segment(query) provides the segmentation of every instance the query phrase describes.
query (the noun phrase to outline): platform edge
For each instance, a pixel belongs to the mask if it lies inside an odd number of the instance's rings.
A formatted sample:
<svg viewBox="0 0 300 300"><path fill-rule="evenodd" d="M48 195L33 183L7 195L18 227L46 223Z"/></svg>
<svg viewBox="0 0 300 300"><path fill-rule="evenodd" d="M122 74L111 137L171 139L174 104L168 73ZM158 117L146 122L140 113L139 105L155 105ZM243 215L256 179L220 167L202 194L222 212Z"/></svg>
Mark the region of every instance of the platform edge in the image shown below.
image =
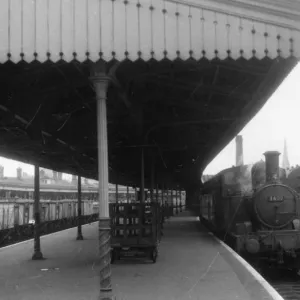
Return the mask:
<svg viewBox="0 0 300 300"><path fill-rule="evenodd" d="M211 232L209 232L209 236L210 235L233 256L236 260L240 262L245 269L252 275L272 298L274 300L284 300L284 299L257 271L245 260L237 253L222 241Z"/></svg>

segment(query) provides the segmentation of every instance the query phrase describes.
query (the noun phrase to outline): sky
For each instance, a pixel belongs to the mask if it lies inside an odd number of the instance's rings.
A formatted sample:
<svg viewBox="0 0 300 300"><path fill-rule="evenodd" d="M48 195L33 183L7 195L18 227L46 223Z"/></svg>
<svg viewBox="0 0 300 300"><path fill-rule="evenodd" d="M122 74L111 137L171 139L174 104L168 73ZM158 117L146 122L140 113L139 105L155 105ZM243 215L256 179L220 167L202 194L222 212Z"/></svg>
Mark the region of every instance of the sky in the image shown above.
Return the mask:
<svg viewBox="0 0 300 300"><path fill-rule="evenodd" d="M288 155L291 166L298 164L300 165L300 62L287 77L270 98L262 109L258 113L243 129L240 133L243 137L244 159L244 164L253 163L263 158L264 151L276 150L282 153L284 145L284 139L286 139L288 150ZM230 167L235 164L235 139L233 139L205 169L204 174L215 174L224 169ZM0 157L0 165L4 166L4 176L16 176L16 168L21 167L27 174L33 174L33 166ZM68 179L72 176L64 174L64 178Z"/></svg>
<svg viewBox="0 0 300 300"><path fill-rule="evenodd" d="M267 151L276 150L282 153L280 157L280 164L282 160L284 144L284 139L286 139L289 161L291 166L300 165L300 62L298 64L277 89L263 107L251 121L242 129L240 133L243 137L244 164L249 164L254 163L264 158L263 153ZM204 174L215 174L224 169L230 167L235 164L235 139L233 139L213 160L204 170Z"/></svg>

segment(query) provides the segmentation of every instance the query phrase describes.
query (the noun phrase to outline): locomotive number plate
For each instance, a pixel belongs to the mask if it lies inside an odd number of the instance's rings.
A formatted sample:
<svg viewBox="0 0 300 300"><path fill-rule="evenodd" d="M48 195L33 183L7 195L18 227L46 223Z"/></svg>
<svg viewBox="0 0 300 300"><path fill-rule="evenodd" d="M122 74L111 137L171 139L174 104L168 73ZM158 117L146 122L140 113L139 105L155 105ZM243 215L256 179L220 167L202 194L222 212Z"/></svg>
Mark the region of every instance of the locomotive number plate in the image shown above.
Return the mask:
<svg viewBox="0 0 300 300"><path fill-rule="evenodd" d="M268 202L282 202L286 199L282 196L283 197L272 196L268 196L267 199Z"/></svg>

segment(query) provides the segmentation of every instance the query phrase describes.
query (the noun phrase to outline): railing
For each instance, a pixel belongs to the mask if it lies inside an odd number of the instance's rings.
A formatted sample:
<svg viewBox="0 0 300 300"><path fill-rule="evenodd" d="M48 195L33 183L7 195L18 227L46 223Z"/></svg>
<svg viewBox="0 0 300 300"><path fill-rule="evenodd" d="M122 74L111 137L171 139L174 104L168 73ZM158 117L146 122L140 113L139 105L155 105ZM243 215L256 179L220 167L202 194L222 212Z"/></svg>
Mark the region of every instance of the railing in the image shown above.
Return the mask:
<svg viewBox="0 0 300 300"><path fill-rule="evenodd" d="M16 199L12 201L7 200L0 200L0 247L28 239L33 238L34 228L33 199ZM69 199L65 199L60 201L52 200L40 200L40 214L41 222L40 229L41 235L51 233L73 227L78 226L78 204L76 200ZM82 213L81 220L81 224L89 223L98 219L98 213L93 210L93 204L91 201L83 200L81 209Z"/></svg>
<svg viewBox="0 0 300 300"><path fill-rule="evenodd" d="M34 219L33 212L33 200L20 199L15 201L0 201L0 230L3 229L11 228L17 225L25 225L30 223L30 221ZM41 200L40 205L40 210L41 222L49 221L58 219L76 217L77 215L78 205L77 201L73 200L63 200L59 201L47 200ZM96 213L93 209L93 201L82 200L82 215L90 215Z"/></svg>
<svg viewBox="0 0 300 300"><path fill-rule="evenodd" d="M26 224L24 225L16 225L11 228L7 228L0 230L0 248L18 242L26 240L33 238L34 230L34 224ZM40 232L41 236L47 234L60 231L66 229L78 226L79 217L72 217L70 218L66 218L55 220L48 221L41 223L40 228ZM94 222L98 220L98 214L87 215L81 216L81 223L82 225Z"/></svg>
<svg viewBox="0 0 300 300"><path fill-rule="evenodd" d="M28 215L24 216L23 225L19 225L14 221L16 220L15 215L14 203L7 202L7 207L2 206L0 209L0 248L4 246L25 240L33 238L34 228L34 220L30 217L28 211ZM78 226L78 221L77 210L76 208L75 216L71 216L67 217L64 215L60 218L52 220L47 220L41 223L40 228L41 235L47 234L74 227ZM175 206L167 205L162 206L162 223L166 219L179 213L185 209L185 205L179 205ZM93 207L90 214L81 216L81 224L87 224L98 220L98 207L92 204Z"/></svg>

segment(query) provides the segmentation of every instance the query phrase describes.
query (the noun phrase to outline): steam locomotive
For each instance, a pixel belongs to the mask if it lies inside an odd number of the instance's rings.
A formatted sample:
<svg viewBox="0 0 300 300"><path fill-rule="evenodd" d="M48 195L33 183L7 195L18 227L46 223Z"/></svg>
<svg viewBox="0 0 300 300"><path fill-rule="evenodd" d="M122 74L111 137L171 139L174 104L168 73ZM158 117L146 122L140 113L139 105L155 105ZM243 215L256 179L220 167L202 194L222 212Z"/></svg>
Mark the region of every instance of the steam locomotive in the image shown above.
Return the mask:
<svg viewBox="0 0 300 300"><path fill-rule="evenodd" d="M286 175L284 170L279 168L279 152L275 151L265 152L265 164L262 160L254 165L244 165L224 170L209 180L205 182L200 193L200 220L219 236L233 247L236 252L245 257L267 262L273 266L297 270L300 268L300 199L298 193L291 187L286 184Z"/></svg>

